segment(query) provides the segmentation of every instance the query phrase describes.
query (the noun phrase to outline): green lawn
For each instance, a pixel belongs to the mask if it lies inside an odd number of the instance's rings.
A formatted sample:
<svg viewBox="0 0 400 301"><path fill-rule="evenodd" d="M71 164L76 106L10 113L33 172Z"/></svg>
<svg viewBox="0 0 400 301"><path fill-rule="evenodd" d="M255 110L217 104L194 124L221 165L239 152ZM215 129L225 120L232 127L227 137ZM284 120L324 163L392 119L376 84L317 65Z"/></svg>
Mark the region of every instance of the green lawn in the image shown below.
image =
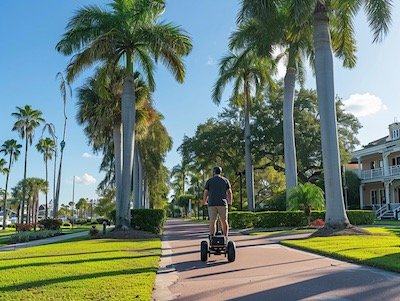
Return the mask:
<svg viewBox="0 0 400 301"><path fill-rule="evenodd" d="M0 239L3 236L8 236L14 234L16 232L15 229L16 228L5 228L7 229L2 230L4 229L0 230Z"/></svg>
<svg viewBox="0 0 400 301"><path fill-rule="evenodd" d="M307 239L291 240L281 241L283 245L302 249L336 258L367 265L382 268L393 271L400 272L400 229L368 228L364 228L374 235L346 236L316 237Z"/></svg>
<svg viewBox="0 0 400 301"><path fill-rule="evenodd" d="M159 239L130 241L125 240L99 239L88 240L82 239L75 240L13 251L0 253L0 269L2 273L0 284L0 300L4 301L9 300L92 300L149 300L152 292L161 251L161 244Z"/></svg>

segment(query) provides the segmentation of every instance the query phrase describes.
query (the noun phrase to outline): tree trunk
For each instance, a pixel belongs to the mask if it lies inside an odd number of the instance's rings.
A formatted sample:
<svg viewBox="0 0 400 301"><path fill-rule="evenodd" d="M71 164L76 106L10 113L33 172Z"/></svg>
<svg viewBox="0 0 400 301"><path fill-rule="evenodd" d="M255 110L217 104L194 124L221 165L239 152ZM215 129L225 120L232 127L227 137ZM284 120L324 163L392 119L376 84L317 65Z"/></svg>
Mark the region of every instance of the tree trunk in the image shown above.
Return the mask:
<svg viewBox="0 0 400 301"><path fill-rule="evenodd" d="M121 210L121 201L122 183L121 179L122 175L121 167L121 137L122 133L121 132L121 124L119 121L114 123L113 130L114 149L115 171L115 176L116 198L116 225L120 225L123 218L121 215L122 211Z"/></svg>
<svg viewBox="0 0 400 301"><path fill-rule="evenodd" d="M333 61L329 28L329 21L326 9L321 3L318 3L314 13L314 22L313 26L314 30L315 64L317 90L320 113L320 120L323 162L326 208L325 227L339 229L341 229L349 226L349 221L345 212L340 171L339 145L338 142L336 109L334 95Z"/></svg>
<svg viewBox="0 0 400 301"><path fill-rule="evenodd" d="M136 100L134 88L134 79L131 75L124 80L124 84L122 98L122 128L123 132L122 137L123 137L122 162L122 183L121 206L120 205L121 212L119 214L122 218L116 226L119 228L130 228L130 202L132 178L134 148L135 136L134 138L135 130L135 104Z"/></svg>
<svg viewBox="0 0 400 301"><path fill-rule="evenodd" d="M249 88L246 83L245 88L245 106L244 104L245 122L244 136L245 142L245 163L246 183L246 187L248 203L248 210L253 211L255 207L254 200L254 186L253 169L251 153L251 145L250 140L251 136L250 129L250 93Z"/></svg>
<svg viewBox="0 0 400 301"><path fill-rule="evenodd" d="M138 189L139 203L139 207L137 208L144 208L144 195L143 191L144 187L143 182L143 164L140 153L138 150Z"/></svg>
<svg viewBox="0 0 400 301"><path fill-rule="evenodd" d="M7 198L8 184L9 180L9 176L11 168L12 157L12 153L11 151L9 162L8 170L6 178L5 192L4 196L3 209L3 229L5 229L7 225L6 224L7 212L6 214Z"/></svg>
<svg viewBox="0 0 400 301"><path fill-rule="evenodd" d="M20 216L21 221L19 222L24 223L24 211L25 207L26 189L26 182L25 184L27 169L27 160L28 142L28 137L26 132L25 134L26 141L25 148L25 153L24 172L24 181L22 189L22 201L21 218Z"/></svg>
<svg viewBox="0 0 400 301"><path fill-rule="evenodd" d="M296 82L296 68L294 54L291 47L289 51L289 56L287 70L284 80L284 89L283 112L283 125L284 147L285 174L286 180L286 201L288 200L290 189L297 186L297 166L296 153L294 129L294 118L293 114L294 108L295 80Z"/></svg>
<svg viewBox="0 0 400 301"><path fill-rule="evenodd" d="M54 205L56 192L56 173L57 153L57 145L55 146L54 157L54 163L53 180L53 211L54 212ZM54 216L54 213L53 213L52 212L52 216ZM57 143L56 141L55 143Z"/></svg>
<svg viewBox="0 0 400 301"><path fill-rule="evenodd" d="M47 220L48 214L48 190L46 190L45 193L45 217ZM45 163L45 173L47 185L48 185L48 161L46 156Z"/></svg>
<svg viewBox="0 0 400 301"><path fill-rule="evenodd" d="M139 178L139 162L138 158L139 154L137 145L136 144L134 157L133 174L133 194L134 208L136 209L140 208L140 196L139 189L140 191Z"/></svg>

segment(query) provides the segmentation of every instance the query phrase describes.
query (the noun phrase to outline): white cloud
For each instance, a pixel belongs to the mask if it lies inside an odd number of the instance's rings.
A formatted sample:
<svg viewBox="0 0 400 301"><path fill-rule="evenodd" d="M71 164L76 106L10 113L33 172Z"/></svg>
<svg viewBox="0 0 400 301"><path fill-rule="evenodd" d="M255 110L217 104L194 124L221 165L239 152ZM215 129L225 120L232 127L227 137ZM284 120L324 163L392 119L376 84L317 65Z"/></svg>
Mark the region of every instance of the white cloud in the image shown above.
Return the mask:
<svg viewBox="0 0 400 301"><path fill-rule="evenodd" d="M75 179L75 183L80 184L88 185L92 185L92 184L96 183L96 179L93 176L86 173L82 176L76 176Z"/></svg>
<svg viewBox="0 0 400 301"><path fill-rule="evenodd" d="M86 152L84 153L83 153L82 157L85 158L91 158L92 156L92 155Z"/></svg>
<svg viewBox="0 0 400 301"><path fill-rule="evenodd" d="M363 94L354 94L349 97L349 99L343 101L345 109L349 112L353 114L357 117L364 117L370 115L375 114L383 110L387 110L387 105L383 104L382 100L378 97L369 93Z"/></svg>
<svg viewBox="0 0 400 301"><path fill-rule="evenodd" d="M214 65L216 63L214 59L215 58L213 58L210 56L208 56L207 63L207 65Z"/></svg>

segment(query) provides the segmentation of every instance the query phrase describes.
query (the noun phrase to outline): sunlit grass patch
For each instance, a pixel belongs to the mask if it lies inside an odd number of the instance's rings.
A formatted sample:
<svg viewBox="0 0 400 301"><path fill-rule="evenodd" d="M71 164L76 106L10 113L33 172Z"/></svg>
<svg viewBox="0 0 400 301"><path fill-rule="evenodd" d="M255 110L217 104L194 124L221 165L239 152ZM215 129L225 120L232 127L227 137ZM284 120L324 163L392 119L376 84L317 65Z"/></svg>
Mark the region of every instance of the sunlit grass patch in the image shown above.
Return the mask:
<svg viewBox="0 0 400 301"><path fill-rule="evenodd" d="M361 235L318 237L303 239L282 241L281 243L285 245L302 249L337 258L368 265L383 268L394 271L400 272L400 229L366 228L372 235Z"/></svg>
<svg viewBox="0 0 400 301"><path fill-rule="evenodd" d="M0 253L0 269L2 273L0 284L0 300L134 300L150 300L161 251L160 239L130 241L126 240L101 239L85 240L74 239L76 240L29 248L16 251Z"/></svg>

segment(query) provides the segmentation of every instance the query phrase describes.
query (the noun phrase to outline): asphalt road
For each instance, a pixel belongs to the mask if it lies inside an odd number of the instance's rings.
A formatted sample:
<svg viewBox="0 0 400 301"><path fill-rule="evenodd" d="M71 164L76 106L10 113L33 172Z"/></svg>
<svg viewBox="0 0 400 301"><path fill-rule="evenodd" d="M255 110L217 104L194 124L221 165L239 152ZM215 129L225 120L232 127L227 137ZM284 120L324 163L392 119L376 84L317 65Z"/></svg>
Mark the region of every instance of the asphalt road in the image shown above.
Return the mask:
<svg viewBox="0 0 400 301"><path fill-rule="evenodd" d="M279 236L252 236L233 234L229 237L237 243L236 261L231 263L222 255L218 256L212 255L207 262L200 261L200 241L207 238L207 225L187 222L180 220L167 220L163 241L163 252L157 276L153 299L158 301L169 300L271 300L285 301L296 300L342 300L383 301L400 300L400 274L388 272L373 268L356 265L288 248L279 244L279 240L305 237L309 234L302 234Z"/></svg>

